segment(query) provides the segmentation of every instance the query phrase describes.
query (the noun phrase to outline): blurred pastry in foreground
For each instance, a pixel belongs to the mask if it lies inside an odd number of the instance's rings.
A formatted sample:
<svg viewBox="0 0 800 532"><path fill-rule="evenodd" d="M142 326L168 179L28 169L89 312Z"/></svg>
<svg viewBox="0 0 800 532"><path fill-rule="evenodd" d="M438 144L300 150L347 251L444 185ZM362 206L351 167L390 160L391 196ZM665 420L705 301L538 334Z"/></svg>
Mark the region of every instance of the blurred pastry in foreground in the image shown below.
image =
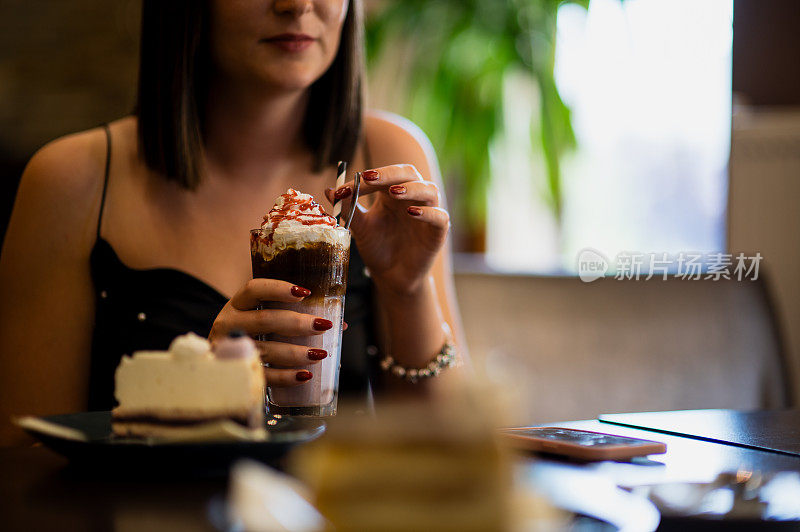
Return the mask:
<svg viewBox="0 0 800 532"><path fill-rule="evenodd" d="M327 434L318 441L297 450L292 457L292 469L311 489L315 505L329 522L330 528L338 531L427 530L478 531L507 530L510 504L510 466L506 455L498 445L492 429L476 409L418 402L379 407L377 416L339 417L330 421Z"/></svg>

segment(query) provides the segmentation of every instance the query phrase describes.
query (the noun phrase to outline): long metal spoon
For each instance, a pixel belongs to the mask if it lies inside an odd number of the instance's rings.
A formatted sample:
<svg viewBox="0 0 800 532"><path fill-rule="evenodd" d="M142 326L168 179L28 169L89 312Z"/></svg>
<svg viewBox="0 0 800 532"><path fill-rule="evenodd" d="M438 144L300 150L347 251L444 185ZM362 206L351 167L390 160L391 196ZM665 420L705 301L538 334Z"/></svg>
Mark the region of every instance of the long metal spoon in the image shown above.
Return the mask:
<svg viewBox="0 0 800 532"><path fill-rule="evenodd" d="M357 202L359 197L361 177L361 172L356 172L354 180L354 188L352 201L348 215L345 222L344 228L349 230L355 211L357 207Z"/></svg>

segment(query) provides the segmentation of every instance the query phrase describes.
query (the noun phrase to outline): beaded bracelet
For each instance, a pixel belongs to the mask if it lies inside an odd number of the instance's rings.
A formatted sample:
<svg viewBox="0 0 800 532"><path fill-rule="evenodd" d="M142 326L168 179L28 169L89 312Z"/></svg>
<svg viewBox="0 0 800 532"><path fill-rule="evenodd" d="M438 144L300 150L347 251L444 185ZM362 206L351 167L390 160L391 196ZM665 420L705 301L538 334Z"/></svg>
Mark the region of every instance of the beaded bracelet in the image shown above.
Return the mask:
<svg viewBox="0 0 800 532"><path fill-rule="evenodd" d="M448 333L447 338L439 353L435 357L427 366L418 369L412 368L407 368L397 363L391 355L385 355L381 360L379 364L382 370L390 373L413 384L422 379L438 376L442 370L457 365L456 348Z"/></svg>

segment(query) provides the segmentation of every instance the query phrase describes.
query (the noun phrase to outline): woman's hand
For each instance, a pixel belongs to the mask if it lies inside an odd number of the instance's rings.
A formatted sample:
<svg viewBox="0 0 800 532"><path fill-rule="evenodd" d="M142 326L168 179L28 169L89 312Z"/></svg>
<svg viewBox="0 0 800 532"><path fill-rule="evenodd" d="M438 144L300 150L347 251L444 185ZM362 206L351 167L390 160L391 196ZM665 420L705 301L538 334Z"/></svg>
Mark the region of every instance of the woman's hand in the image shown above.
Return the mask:
<svg viewBox="0 0 800 532"><path fill-rule="evenodd" d="M260 302L269 301L295 303L300 302L312 293L308 290L287 282L271 279L253 279L246 283L223 308L214 321L209 336L209 341L213 342L224 337L233 330L242 330L251 335L274 334L282 336L302 336L319 335L333 327L332 321L323 318L287 310L268 309L264 310L256 310ZM289 369L266 368L265 373L268 386L283 387L299 385L311 379L313 374L305 369L298 369L318 362L328 356L325 350L274 341L256 341L263 362Z"/></svg>
<svg viewBox="0 0 800 532"><path fill-rule="evenodd" d="M449 216L446 210L439 207L440 197L438 186L433 182L425 181L413 165L400 164L363 171L359 197L374 195L375 199L368 210L358 204L350 228L361 255L376 285L382 289L400 295L413 295L423 288L435 259L444 244L449 226ZM353 181L349 181L337 189L329 189L326 193L330 202L344 201L342 209L343 217L349 212L353 194Z"/></svg>

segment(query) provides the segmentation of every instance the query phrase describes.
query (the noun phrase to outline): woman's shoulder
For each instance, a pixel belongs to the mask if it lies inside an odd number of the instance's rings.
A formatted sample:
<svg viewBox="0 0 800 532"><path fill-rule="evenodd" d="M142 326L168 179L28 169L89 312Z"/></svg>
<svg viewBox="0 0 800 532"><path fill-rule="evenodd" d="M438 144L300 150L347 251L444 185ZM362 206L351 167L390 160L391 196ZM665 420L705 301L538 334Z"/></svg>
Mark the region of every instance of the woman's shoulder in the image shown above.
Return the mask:
<svg viewBox="0 0 800 532"><path fill-rule="evenodd" d="M21 178L8 230L10 235L34 233L44 235L61 235L64 241L80 242L93 243L94 223L98 211L103 188L104 172L108 146L105 133L102 126L58 138L46 144L35 153L29 161ZM124 119L113 124L112 129L119 128ZM58 231L46 231L57 226Z"/></svg>
<svg viewBox="0 0 800 532"><path fill-rule="evenodd" d="M105 173L105 165L108 152L108 141L103 127L97 127L87 130L66 135L49 142L39 149L30 159L23 173L18 194L18 199L22 196L33 197L40 202L46 201L70 206L69 212L75 212L88 207L97 201L97 193L101 191ZM124 118L110 124L115 136L127 135L132 118Z"/></svg>
<svg viewBox="0 0 800 532"><path fill-rule="evenodd" d="M86 196L87 192L95 188L103 180L108 147L108 143L103 126L66 135L47 143L34 154L26 166L23 176L23 181L28 187L41 188L55 193L66 194L77 200ZM130 127L131 117L126 117L110 124L113 130L122 132Z"/></svg>
<svg viewBox="0 0 800 532"><path fill-rule="evenodd" d="M438 165L432 144L424 132L415 124L409 120L396 114L385 111L372 110L367 113L365 120L365 136L367 145L372 163L376 167L402 163L415 164L422 174L434 178L438 178Z"/></svg>
<svg viewBox="0 0 800 532"><path fill-rule="evenodd" d="M25 168L23 179L27 184L65 192L72 189L79 191L95 179L102 169L105 147L105 138L102 129L97 128L67 135L49 142L39 149L32 157Z"/></svg>

